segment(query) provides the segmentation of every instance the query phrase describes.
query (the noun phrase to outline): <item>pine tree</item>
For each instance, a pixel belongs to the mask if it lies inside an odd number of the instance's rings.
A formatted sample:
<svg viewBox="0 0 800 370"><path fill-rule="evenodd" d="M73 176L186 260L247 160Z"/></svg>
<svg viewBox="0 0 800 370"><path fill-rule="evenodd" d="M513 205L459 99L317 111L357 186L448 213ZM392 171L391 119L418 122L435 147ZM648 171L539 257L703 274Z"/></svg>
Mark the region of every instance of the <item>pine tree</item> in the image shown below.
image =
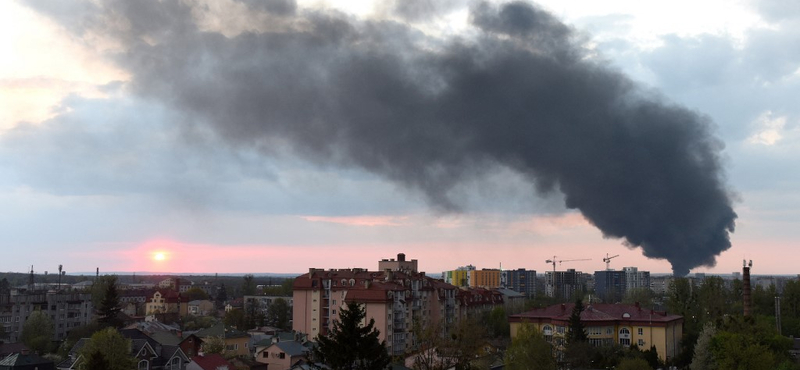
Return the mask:
<svg viewBox="0 0 800 370"><path fill-rule="evenodd" d="M119 306L119 297L117 289L117 276L111 276L105 290L105 293L98 309L98 322L104 327L122 328L123 323L122 321L118 316L121 310Z"/></svg>
<svg viewBox="0 0 800 370"><path fill-rule="evenodd" d="M329 366L334 370L377 370L384 369L390 362L390 357L386 349L386 342L378 340L379 331L374 328L374 319L370 319L368 324L364 326L360 324L366 316L365 311L358 303L350 302L345 309L340 311L339 321L334 321L333 327L328 336L318 336L318 345L314 350L315 361L323 363Z"/></svg>
<svg viewBox="0 0 800 370"><path fill-rule="evenodd" d="M577 300L573 308L571 315L569 319L569 332L567 338L567 343L570 344L580 342L584 342L588 341L588 337L583 324L580 316L584 309L584 307L581 300Z"/></svg>

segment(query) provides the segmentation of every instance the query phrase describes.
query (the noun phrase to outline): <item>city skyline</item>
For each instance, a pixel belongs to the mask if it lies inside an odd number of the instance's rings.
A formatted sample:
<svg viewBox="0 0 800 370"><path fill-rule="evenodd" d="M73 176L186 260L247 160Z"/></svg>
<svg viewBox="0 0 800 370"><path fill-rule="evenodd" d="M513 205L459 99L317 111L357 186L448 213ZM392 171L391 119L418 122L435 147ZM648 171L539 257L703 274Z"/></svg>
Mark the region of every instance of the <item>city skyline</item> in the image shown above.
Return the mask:
<svg viewBox="0 0 800 370"><path fill-rule="evenodd" d="M592 259L557 265L586 272L605 270L605 255L621 255L610 262L613 269L631 266L657 274L670 272L681 256L671 256L673 262L645 257L641 247L627 248L619 234L636 239L595 215L567 209L568 195L551 189L536 176L493 157L452 158L419 144L443 165L459 162L459 169L418 168L417 157L389 164L374 156L354 156L340 146L325 146L342 132L306 137L282 128L256 141L250 123L230 123L228 113L247 118L266 99L249 101L248 70L281 71L273 81L292 81L285 64L304 64L308 58L344 57L340 51L326 49L291 60L235 48L283 27L303 33L314 27L331 27L321 34L334 38L353 31L368 51L354 59L374 57L371 38L390 34L398 46L441 51L430 54L397 53L414 65L436 67L412 60L430 58L453 44L477 45L496 24L486 14L501 13L505 2L415 2L279 1L270 3L192 0L164 2L160 8L129 9L112 0L74 6L20 0L0 4L0 43L11 57L0 62L0 225L0 246L7 253L0 262L0 271L54 271L60 263L68 271L105 271L195 273L302 273L309 268L374 268L378 260L402 254L419 261L419 270L436 273L469 264L479 268L530 269L540 274L553 269L545 260ZM728 200L720 201L724 220L737 223L728 249L724 242L689 264L691 272L727 274L741 269L742 260L754 260L754 274L797 274L791 260L800 232L794 226L800 216L797 167L800 145L800 108L791 97L800 94L800 54L786 47L799 37L800 7L767 1L643 4L623 2L562 2L548 0L531 3L563 22L587 59L611 72L620 72L656 103L696 118L708 130L709 152L720 166L719 181L736 215L725 214ZM294 99L267 111L265 117L284 119L279 108L288 105L331 112L374 111L374 106L313 105ZM216 86L220 97L237 96L231 102L192 99L194 92ZM308 86L286 84L292 87L268 91L270 101L278 101ZM408 77L435 81L443 76L418 68ZM365 68L333 76L311 68L327 78L373 73ZM154 68L185 58L193 61L180 68ZM203 69L215 65L242 67L218 72ZM197 79L184 79L183 71L195 68ZM698 266L710 256L716 261L716 267ZM413 89L396 81L391 90ZM329 83L336 87L353 83L345 79ZM420 102L394 99L413 108ZM361 149L369 140L350 142ZM279 39L264 41L283 47ZM657 257L663 248L647 251ZM717 226L727 239L726 226ZM356 131L355 137L374 135Z"/></svg>

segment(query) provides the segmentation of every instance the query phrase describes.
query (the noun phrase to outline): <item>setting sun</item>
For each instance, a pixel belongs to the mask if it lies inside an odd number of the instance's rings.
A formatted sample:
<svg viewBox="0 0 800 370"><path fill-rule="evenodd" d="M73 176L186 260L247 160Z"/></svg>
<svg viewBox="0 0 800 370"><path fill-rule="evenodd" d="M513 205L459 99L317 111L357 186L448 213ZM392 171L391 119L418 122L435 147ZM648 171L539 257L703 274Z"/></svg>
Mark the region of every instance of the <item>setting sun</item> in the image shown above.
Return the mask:
<svg viewBox="0 0 800 370"><path fill-rule="evenodd" d="M166 257L165 253L161 252L156 252L154 255L154 259L157 261L162 261L166 259Z"/></svg>

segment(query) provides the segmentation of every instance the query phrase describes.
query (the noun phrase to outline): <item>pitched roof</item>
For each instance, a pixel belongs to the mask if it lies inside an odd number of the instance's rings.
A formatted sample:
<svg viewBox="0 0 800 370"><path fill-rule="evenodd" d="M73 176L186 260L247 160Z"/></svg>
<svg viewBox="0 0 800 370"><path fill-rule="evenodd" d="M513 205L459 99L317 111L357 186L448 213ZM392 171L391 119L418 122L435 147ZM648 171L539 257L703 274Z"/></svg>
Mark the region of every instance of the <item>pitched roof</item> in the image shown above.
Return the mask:
<svg viewBox="0 0 800 370"><path fill-rule="evenodd" d="M222 323L218 323L213 326L209 328L203 329L193 334L201 338L216 337L223 337L226 339L234 338L249 337L250 336L246 333L238 330L232 327L226 326Z"/></svg>
<svg viewBox="0 0 800 370"><path fill-rule="evenodd" d="M667 314L667 312L656 311L643 309L636 305L614 304L601 304L588 305L581 314L581 321L586 322L615 321L613 320L628 321L642 321L658 323L664 323L684 319L679 315ZM539 308L519 314L510 316L510 321L517 322L529 319L546 319L567 321L571 315L575 303L554 305L543 308Z"/></svg>
<svg viewBox="0 0 800 370"><path fill-rule="evenodd" d="M278 342L273 345L276 346L283 352L293 357L296 356L302 356L309 352L309 349L301 344L302 343L290 341L283 342Z"/></svg>
<svg viewBox="0 0 800 370"><path fill-rule="evenodd" d="M0 366L5 366L14 367L21 366L44 365L49 364L54 365L53 361L45 359L35 354L28 353L28 354L15 353L8 356L0 360Z"/></svg>
<svg viewBox="0 0 800 370"><path fill-rule="evenodd" d="M209 354L201 356L195 356L190 359L204 370L216 370L223 366L227 366L230 370L234 369L233 365L226 360L219 354Z"/></svg>
<svg viewBox="0 0 800 370"><path fill-rule="evenodd" d="M0 342L0 358L6 357L7 355L15 353L19 353L29 348L22 343L4 343Z"/></svg>

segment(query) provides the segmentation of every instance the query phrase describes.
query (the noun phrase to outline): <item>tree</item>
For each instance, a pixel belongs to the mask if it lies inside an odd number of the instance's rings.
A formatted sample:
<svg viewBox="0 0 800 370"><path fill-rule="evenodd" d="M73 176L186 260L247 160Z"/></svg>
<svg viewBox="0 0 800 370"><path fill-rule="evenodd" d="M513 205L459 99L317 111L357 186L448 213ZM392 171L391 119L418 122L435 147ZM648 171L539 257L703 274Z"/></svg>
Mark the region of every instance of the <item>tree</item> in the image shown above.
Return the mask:
<svg viewBox="0 0 800 370"><path fill-rule="evenodd" d="M508 338L510 333L509 332L510 328L508 320L508 316L504 307L499 306L485 312L484 324L487 329L488 327L489 335L494 338Z"/></svg>
<svg viewBox="0 0 800 370"><path fill-rule="evenodd" d="M701 316L703 322L712 321L722 317L727 311L727 291L724 284L725 284L721 277L715 276L710 276L705 279L699 289L697 297L699 306L702 307Z"/></svg>
<svg viewBox="0 0 800 370"><path fill-rule="evenodd" d="M433 323L423 324L420 319L415 319L413 324L412 331L415 341L415 352L413 366L413 370L444 370L452 368L454 364L453 358L447 356L442 356L439 350L447 339L444 337L445 329L441 323Z"/></svg>
<svg viewBox="0 0 800 370"><path fill-rule="evenodd" d="M697 343L694 348L694 355L690 367L691 370L713 370L717 368L711 349L712 342L713 338L716 333L716 329L712 323L706 323L698 338Z"/></svg>
<svg viewBox="0 0 800 370"><path fill-rule="evenodd" d="M224 284L220 284L218 288L217 287L216 301L216 305L217 309L221 309L224 308L225 301L227 301L227 292L226 287Z"/></svg>
<svg viewBox="0 0 800 370"><path fill-rule="evenodd" d="M224 338L217 336L213 336L204 339L202 346L203 352L207 354L224 354L225 348L225 343Z"/></svg>
<svg viewBox="0 0 800 370"><path fill-rule="evenodd" d="M185 292L180 294L184 299L185 297L185 301L190 302L196 300L207 300L210 298L208 294L199 287L192 287Z"/></svg>
<svg viewBox="0 0 800 370"><path fill-rule="evenodd" d="M318 345L313 352L316 361L326 364L335 370L345 369L372 370L384 369L390 362L390 357L386 350L386 342L377 340L380 334L374 327L375 319L370 319L367 325L361 325L362 320L366 317L365 311L358 303L348 302L346 308L341 310L338 321L334 321L332 331L326 336L318 336Z"/></svg>
<svg viewBox="0 0 800 370"><path fill-rule="evenodd" d="M456 325L448 329L448 340L443 343L442 347L446 355L452 356L455 370L470 369L475 358L481 354L481 349L487 335L485 327L475 318L465 318L457 321Z"/></svg>
<svg viewBox="0 0 800 370"><path fill-rule="evenodd" d="M83 370L104 370L109 369L111 365L102 352L97 351L89 353L86 358L84 363L79 367Z"/></svg>
<svg viewBox="0 0 800 370"><path fill-rule="evenodd" d="M21 341L32 350L40 354L49 353L52 346L52 342L55 330L53 322L48 314L39 310L36 310L30 314L28 318L25 322L20 337Z"/></svg>
<svg viewBox="0 0 800 370"><path fill-rule="evenodd" d="M584 325L581 320L581 313L583 312L584 308L583 304L581 300L577 300L573 308L571 315L569 319L569 331L567 335L567 345L574 343L580 342L584 342L588 341L588 337Z"/></svg>
<svg viewBox="0 0 800 370"><path fill-rule="evenodd" d="M233 309L227 312L226 311L223 321L225 325L234 327L240 330L246 330L251 328L246 328L247 324L246 316L243 310L239 309Z"/></svg>
<svg viewBox="0 0 800 370"><path fill-rule="evenodd" d="M119 316L121 310L119 306L119 297L117 289L117 276L110 276L104 285L105 287L105 291L98 307L97 313L98 317L98 322L105 327L122 328L123 323Z"/></svg>
<svg viewBox="0 0 800 370"><path fill-rule="evenodd" d="M92 335L90 340L78 351L87 361L82 364L80 368L83 370L90 370L88 366L92 366L104 362L98 358L105 359L106 370L126 370L136 368L136 360L131 353L131 341L125 338L115 329L110 326Z"/></svg>
<svg viewBox="0 0 800 370"><path fill-rule="evenodd" d="M292 311L287 301L281 298L277 298L272 302L268 308L266 321L271 325L277 328L285 330L290 330L291 328L290 323L292 315Z"/></svg>
<svg viewBox="0 0 800 370"><path fill-rule="evenodd" d="M242 295L255 295L256 289L256 284L254 280L254 276L252 274L248 274L243 277L242 288Z"/></svg>
<svg viewBox="0 0 800 370"><path fill-rule="evenodd" d="M556 363L553 355L551 346L537 329L528 323L523 323L520 327L515 338L513 338L512 343L505 355L506 370L524 370L531 369L556 370Z"/></svg>
<svg viewBox="0 0 800 370"><path fill-rule="evenodd" d="M624 299L623 298L622 303L627 304L634 304L638 302L640 306L644 309L652 309L654 305L653 303L654 293L650 288L646 287L640 287L636 288L633 288L627 291L626 291Z"/></svg>
<svg viewBox="0 0 800 370"><path fill-rule="evenodd" d="M91 288L90 289L92 296L92 302L94 307L99 307L106 294L108 285L112 284L112 282L115 284L117 280L117 277L112 275L105 275L96 279Z"/></svg>

